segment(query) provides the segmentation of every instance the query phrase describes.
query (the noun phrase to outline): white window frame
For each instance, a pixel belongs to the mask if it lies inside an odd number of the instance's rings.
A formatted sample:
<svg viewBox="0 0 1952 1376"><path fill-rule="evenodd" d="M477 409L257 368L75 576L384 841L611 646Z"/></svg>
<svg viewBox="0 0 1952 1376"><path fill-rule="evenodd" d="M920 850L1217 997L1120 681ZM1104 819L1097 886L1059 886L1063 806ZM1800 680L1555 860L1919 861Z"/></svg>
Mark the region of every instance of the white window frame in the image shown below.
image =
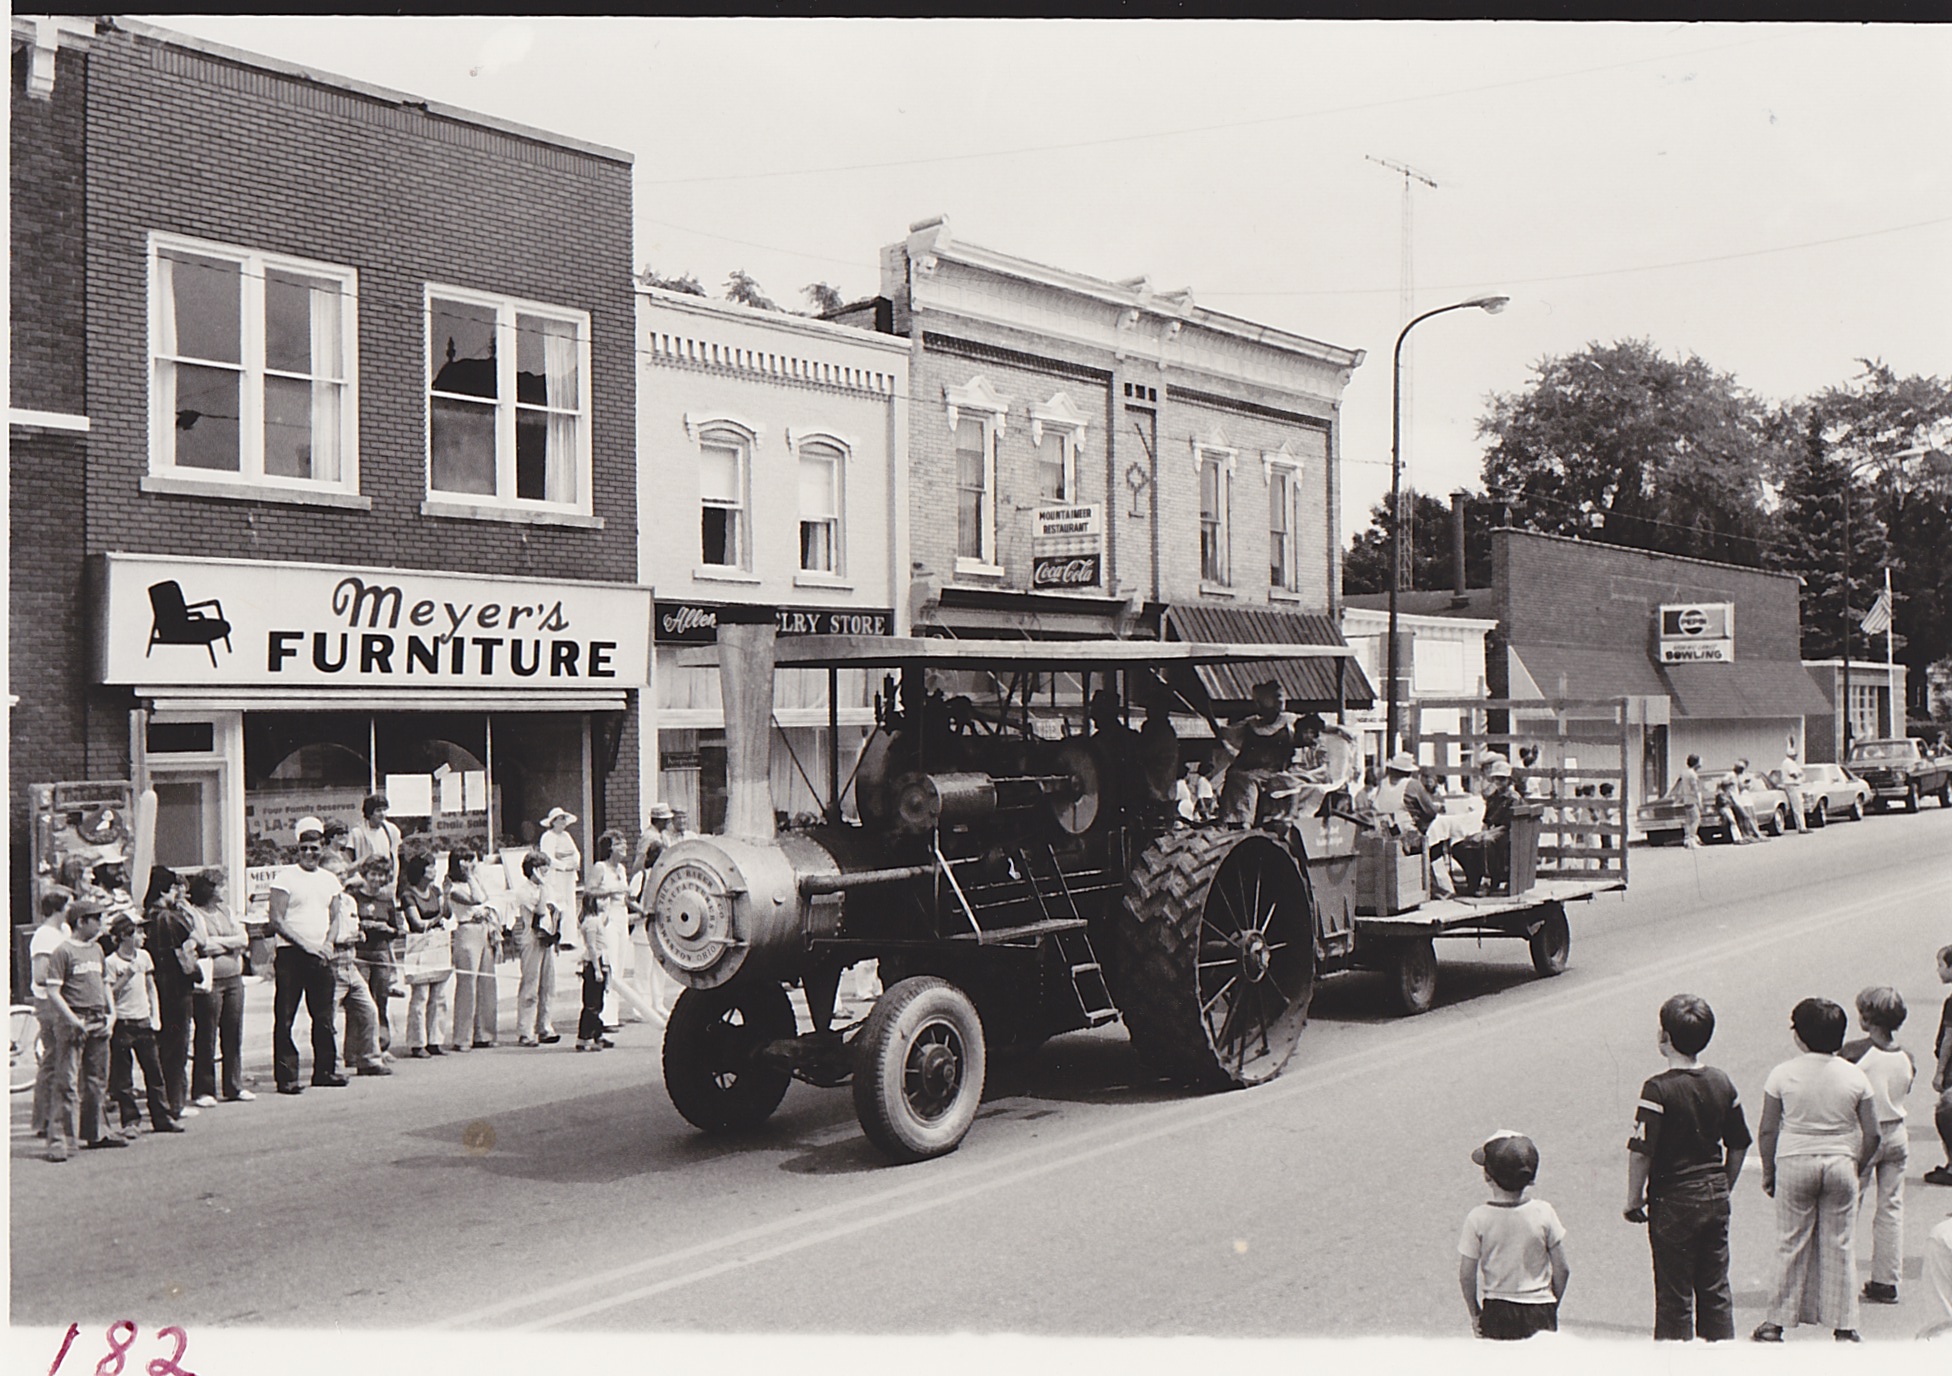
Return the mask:
<svg viewBox="0 0 1952 1376"><path fill-rule="evenodd" d="M830 519L834 528L831 543L833 568L829 570L806 569L796 561L795 582L800 585L823 586L843 586L847 575L847 482L853 447L843 438L826 431L811 431L801 434L788 433L787 444L796 461L796 485L800 467L808 461L805 450L809 445L832 454L834 511ZM806 513L798 510L795 526L796 544L801 536L800 526L806 522Z"/></svg>
<svg viewBox="0 0 1952 1376"><path fill-rule="evenodd" d="M951 440L952 461L956 461L955 484L958 518L955 567L958 572L999 578L1003 574L998 547L997 443L1007 426L1008 403L983 377L978 376L959 386L944 388L946 414ZM961 552L960 527L961 476L954 443L962 419L974 420L981 425L984 451L984 483L979 512L979 554L973 558Z"/></svg>
<svg viewBox="0 0 1952 1376"><path fill-rule="evenodd" d="M423 338L427 347L420 391L423 404L426 501L422 510L428 514L453 514L455 509L592 518L593 508L591 326L588 312L478 290L428 283L423 290ZM436 489L433 484L433 380L436 372L433 309L435 299L495 310L496 398L459 397L469 403L491 407L495 418L495 494L476 494ZM523 314L573 324L577 332L578 377L577 452L574 458L576 498L567 502L517 497L517 411L537 409L517 403L517 318Z"/></svg>
<svg viewBox="0 0 1952 1376"><path fill-rule="evenodd" d="M1276 484L1285 484L1286 494L1283 511L1286 528L1281 537L1284 547L1285 581L1275 581L1272 575L1272 558L1277 537L1270 523L1269 532L1270 574L1270 593L1274 595L1293 595L1299 592L1299 520L1300 492L1303 470L1301 460L1267 455L1265 469L1270 492L1270 521L1273 509L1272 499Z"/></svg>
<svg viewBox="0 0 1952 1376"><path fill-rule="evenodd" d="M1039 500L1072 505L1082 500L1078 488L1078 460L1088 418L1061 389L1047 401L1029 406L1032 446L1039 451L1039 464L1043 464L1042 448L1047 440L1055 442L1059 449L1058 463L1062 471L1062 493L1052 498L1039 491ZM1040 489L1042 473L1038 474Z"/></svg>
<svg viewBox="0 0 1952 1376"><path fill-rule="evenodd" d="M706 498L699 483L697 562L693 571L695 577L710 580L751 581L756 534L753 504L753 466L762 435L757 427L729 416L716 416L695 420L688 415L685 419L686 430L701 453L706 445L734 449L738 456L737 497L735 503ZM703 542L703 512L709 506L733 511L737 522L735 561L728 564L706 563Z"/></svg>
<svg viewBox="0 0 1952 1376"><path fill-rule="evenodd" d="M358 312L358 274L355 268L152 230L147 239L149 441L148 490L195 490L208 495L330 497L356 498L359 491ZM340 459L338 479L323 480L264 473L265 287L267 269L333 280L340 284ZM164 356L160 348L164 312L159 257L171 251L235 263L240 269L239 376L238 472L178 466L174 460L175 415L166 413L161 369L178 362L201 367L226 367L230 365L178 355Z"/></svg>
<svg viewBox="0 0 1952 1376"><path fill-rule="evenodd" d="M1204 548L1200 552L1200 581L1203 589L1231 594L1233 587L1232 571L1233 543L1231 536L1232 503L1231 487L1238 456L1237 450L1201 443L1195 445L1197 480L1203 489L1205 468L1210 463L1218 467L1220 478L1217 488L1219 510L1216 524L1219 534L1218 545L1219 577L1210 577L1206 565ZM1206 523L1203 505L1196 505L1200 523L1200 534L1204 536ZM1196 491L1196 503L1203 503L1203 491Z"/></svg>

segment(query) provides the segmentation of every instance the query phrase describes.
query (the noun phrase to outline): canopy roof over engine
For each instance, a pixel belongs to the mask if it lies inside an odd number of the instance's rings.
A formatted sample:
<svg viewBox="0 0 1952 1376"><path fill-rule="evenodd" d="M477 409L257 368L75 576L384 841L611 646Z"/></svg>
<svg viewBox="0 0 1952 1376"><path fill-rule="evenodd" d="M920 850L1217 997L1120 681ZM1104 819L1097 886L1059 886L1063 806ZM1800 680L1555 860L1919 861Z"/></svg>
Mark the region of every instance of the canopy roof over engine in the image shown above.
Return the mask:
<svg viewBox="0 0 1952 1376"><path fill-rule="evenodd" d="M914 665L963 669L994 669L1004 666L1047 671L1180 665L1198 666L1262 662L1353 658L1355 652L1347 645L1239 643L1139 640L981 640L934 637L810 636L781 637L775 644L775 663L777 668L894 668ZM678 663L694 667L717 667L718 646L693 647L679 652Z"/></svg>

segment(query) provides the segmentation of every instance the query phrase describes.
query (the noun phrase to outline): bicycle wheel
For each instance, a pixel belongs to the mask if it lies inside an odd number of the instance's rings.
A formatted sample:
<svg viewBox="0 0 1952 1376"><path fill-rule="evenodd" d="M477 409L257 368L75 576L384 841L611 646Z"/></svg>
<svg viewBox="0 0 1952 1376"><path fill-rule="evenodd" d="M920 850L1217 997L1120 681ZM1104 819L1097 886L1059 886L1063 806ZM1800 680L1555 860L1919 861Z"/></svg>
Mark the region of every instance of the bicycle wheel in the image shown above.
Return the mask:
<svg viewBox="0 0 1952 1376"><path fill-rule="evenodd" d="M32 1005L11 1005L10 1028L10 1091L17 1092L30 1089L36 1081L42 1050L38 1015Z"/></svg>

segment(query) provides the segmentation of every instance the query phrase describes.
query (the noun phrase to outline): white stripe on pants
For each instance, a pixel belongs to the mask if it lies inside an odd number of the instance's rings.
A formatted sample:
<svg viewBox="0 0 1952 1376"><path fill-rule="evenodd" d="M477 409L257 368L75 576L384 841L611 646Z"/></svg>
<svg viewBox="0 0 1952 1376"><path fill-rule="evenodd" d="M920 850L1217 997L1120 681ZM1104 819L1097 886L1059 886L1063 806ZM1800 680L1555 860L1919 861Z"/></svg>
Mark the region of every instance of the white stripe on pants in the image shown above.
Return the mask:
<svg viewBox="0 0 1952 1376"><path fill-rule="evenodd" d="M1860 1318L1854 1251L1854 1234L1858 1197L1854 1157L1830 1154L1778 1158L1775 1191L1778 1232L1778 1279L1766 1321L1788 1328L1803 1322L1838 1329L1857 1329Z"/></svg>

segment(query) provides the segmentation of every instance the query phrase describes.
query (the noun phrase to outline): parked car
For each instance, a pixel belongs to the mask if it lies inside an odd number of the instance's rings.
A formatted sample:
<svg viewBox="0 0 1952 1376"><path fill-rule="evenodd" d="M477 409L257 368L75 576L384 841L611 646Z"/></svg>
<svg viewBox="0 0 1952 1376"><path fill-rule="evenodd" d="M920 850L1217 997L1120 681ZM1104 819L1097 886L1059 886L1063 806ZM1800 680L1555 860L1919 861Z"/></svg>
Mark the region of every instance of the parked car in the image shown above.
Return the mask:
<svg viewBox="0 0 1952 1376"><path fill-rule="evenodd" d="M1833 763L1813 763L1804 765L1802 789L1807 823L1811 826L1824 826L1832 817L1846 817L1852 820L1862 820L1873 799L1873 792L1867 784L1843 766ZM1770 772L1770 781L1780 787L1780 772Z"/></svg>
<svg viewBox="0 0 1952 1376"><path fill-rule="evenodd" d="M1852 746L1846 763L1872 789L1875 805L1881 809L1895 802L1902 802L1908 811L1917 812L1923 795L1936 795L1942 806L1952 807L1952 757L1931 752L1918 740L1906 738L1861 741Z"/></svg>
<svg viewBox="0 0 1952 1376"><path fill-rule="evenodd" d="M1790 820L1787 798L1770 777L1749 773L1742 778L1739 790L1761 833L1777 837L1794 825ZM1637 823L1651 844L1677 844L1684 839L1686 811L1684 805L1670 795L1641 804L1636 810ZM1732 775L1703 773L1701 782L1707 799L1697 833L1703 841L1730 839L1727 821L1713 802L1718 786Z"/></svg>

